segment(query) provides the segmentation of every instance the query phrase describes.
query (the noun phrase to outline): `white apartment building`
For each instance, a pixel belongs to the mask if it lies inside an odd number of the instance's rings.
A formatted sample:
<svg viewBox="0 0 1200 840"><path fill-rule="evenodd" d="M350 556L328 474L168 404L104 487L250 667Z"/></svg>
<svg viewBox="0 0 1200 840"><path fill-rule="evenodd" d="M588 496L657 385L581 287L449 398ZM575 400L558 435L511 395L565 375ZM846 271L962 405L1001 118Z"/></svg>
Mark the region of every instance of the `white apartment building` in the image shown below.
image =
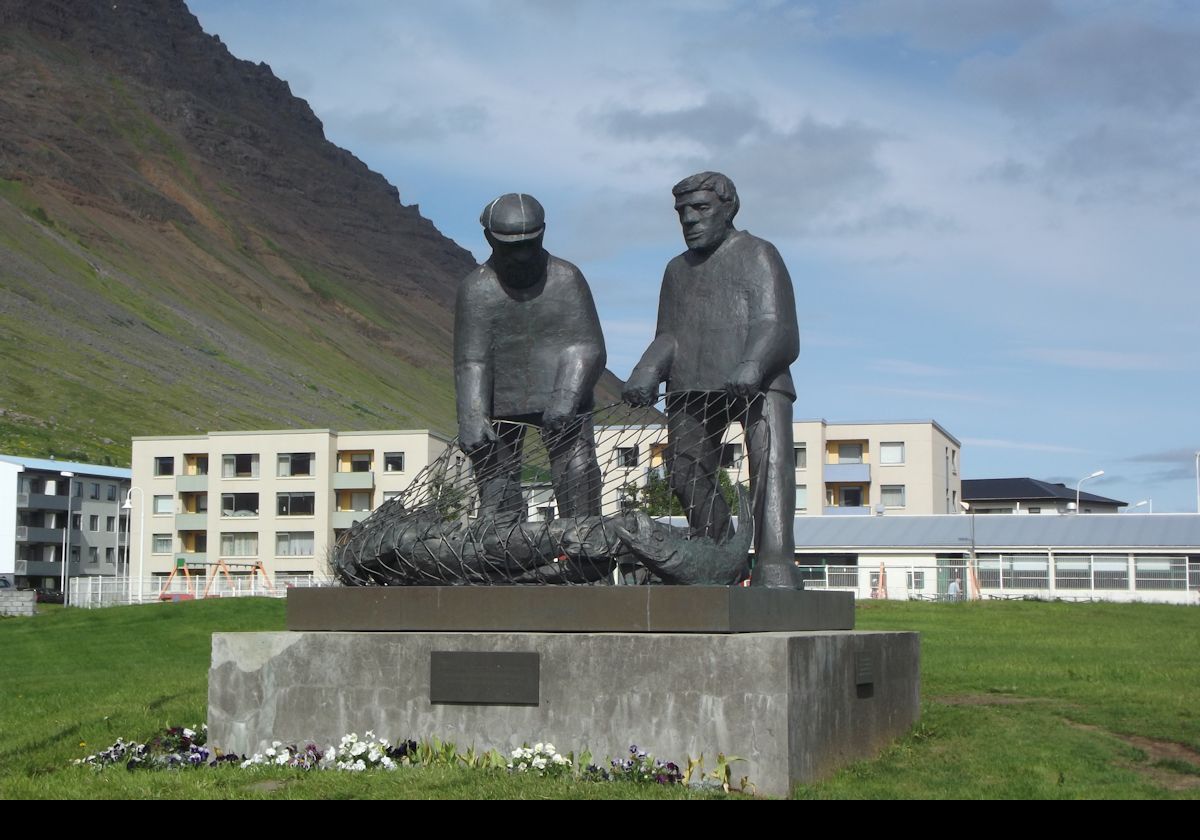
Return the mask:
<svg viewBox="0 0 1200 840"><path fill-rule="evenodd" d="M121 509L130 480L129 469L22 456L0 455L0 573L11 585L57 591L62 585L64 549L69 557L68 576L113 576L123 571L126 532Z"/></svg>
<svg viewBox="0 0 1200 840"><path fill-rule="evenodd" d="M187 565L193 574L204 574L223 562L234 574L249 574L260 561L269 576L328 578L328 553L340 533L409 486L419 473L447 449L449 439L428 430L388 431L277 430L273 431L220 432L191 436L134 437L132 447L131 531L135 575L167 575L179 565Z"/></svg>
<svg viewBox="0 0 1200 840"><path fill-rule="evenodd" d="M797 516L862 514L919 515L958 513L961 496L960 442L934 420L875 423L831 423L824 420L795 421L793 425ZM644 486L652 473L663 470L668 431L665 426L598 427L597 432L597 454L604 480L604 513L619 509L623 486ZM722 463L734 483L748 480L749 466L742 427L733 423L725 435Z"/></svg>

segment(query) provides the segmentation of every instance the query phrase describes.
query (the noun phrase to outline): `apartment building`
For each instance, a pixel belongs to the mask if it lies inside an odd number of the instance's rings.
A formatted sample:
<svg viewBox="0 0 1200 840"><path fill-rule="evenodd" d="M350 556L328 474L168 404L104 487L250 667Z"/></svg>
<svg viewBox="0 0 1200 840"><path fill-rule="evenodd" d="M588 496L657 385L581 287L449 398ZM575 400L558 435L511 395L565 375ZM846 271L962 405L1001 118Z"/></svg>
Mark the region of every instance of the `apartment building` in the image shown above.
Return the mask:
<svg viewBox="0 0 1200 840"><path fill-rule="evenodd" d="M960 442L934 420L875 423L830 423L822 419L794 422L796 516L867 514L933 515L958 512L961 497ZM604 479L605 513L617 511L628 486L645 486L650 477L665 470L667 435L666 426L626 426L597 428L598 457ZM742 426L735 424L728 429L723 442L721 462L732 482L748 481L749 467Z"/></svg>
<svg viewBox="0 0 1200 840"><path fill-rule="evenodd" d="M69 559L68 576L113 576L124 571L127 526L123 523L122 508L130 484L131 470L99 465L0 454L0 574L16 586L60 591L62 581L64 549Z"/></svg>
<svg viewBox="0 0 1200 840"><path fill-rule="evenodd" d="M133 531L135 574L166 575L182 563L198 574L223 562L234 574L249 574L259 562L270 576L326 578L328 553L340 533L410 485L416 476L448 448L449 439L427 430L387 431L278 430L274 431L218 432L193 436L141 437L133 438Z"/></svg>

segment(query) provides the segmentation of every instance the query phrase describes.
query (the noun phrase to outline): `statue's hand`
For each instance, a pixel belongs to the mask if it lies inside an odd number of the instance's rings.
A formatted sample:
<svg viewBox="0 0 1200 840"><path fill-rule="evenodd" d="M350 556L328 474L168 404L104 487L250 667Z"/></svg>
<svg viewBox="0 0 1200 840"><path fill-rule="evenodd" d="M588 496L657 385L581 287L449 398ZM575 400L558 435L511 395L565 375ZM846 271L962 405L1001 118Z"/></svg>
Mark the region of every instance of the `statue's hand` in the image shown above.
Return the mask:
<svg viewBox="0 0 1200 840"><path fill-rule="evenodd" d="M658 395L658 379L653 374L640 369L635 369L631 374L622 391L622 400L631 406L638 407L650 406L656 402Z"/></svg>
<svg viewBox="0 0 1200 840"><path fill-rule="evenodd" d="M725 385L726 391L734 396L743 397L751 397L755 395L761 390L763 375L762 368L757 362L747 361L739 365Z"/></svg>
<svg viewBox="0 0 1200 840"><path fill-rule="evenodd" d="M462 449L467 452L472 452L497 441L497 436L490 423L486 418L480 417L464 418L459 422L459 442Z"/></svg>
<svg viewBox="0 0 1200 840"><path fill-rule="evenodd" d="M542 425L545 430L552 433L561 432L576 420L575 400L567 396L553 398L547 408L543 413Z"/></svg>

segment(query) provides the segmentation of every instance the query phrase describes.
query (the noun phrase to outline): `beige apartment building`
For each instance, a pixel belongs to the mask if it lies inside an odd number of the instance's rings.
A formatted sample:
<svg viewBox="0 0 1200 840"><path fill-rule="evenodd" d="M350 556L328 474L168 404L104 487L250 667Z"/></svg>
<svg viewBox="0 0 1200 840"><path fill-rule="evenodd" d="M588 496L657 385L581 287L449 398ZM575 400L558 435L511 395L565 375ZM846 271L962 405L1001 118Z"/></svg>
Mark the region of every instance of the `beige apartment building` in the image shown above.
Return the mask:
<svg viewBox="0 0 1200 840"><path fill-rule="evenodd" d="M961 496L960 442L934 420L881 423L831 423L820 419L794 422L796 516L863 514L933 515L959 512ZM663 470L667 436L666 426L598 427L597 432L598 457L604 479L604 513L617 511L623 498L622 487L645 485L651 474ZM742 426L735 424L725 434L721 463L734 483L749 480Z"/></svg>
<svg viewBox="0 0 1200 840"><path fill-rule="evenodd" d="M328 578L328 553L339 533L406 488L423 469L445 451L450 440L429 430L385 431L280 430L247 432L213 432L199 436L134 437L132 447L131 529L135 575L168 575L181 561L195 571L225 563L234 574L249 574L260 561L271 579Z"/></svg>

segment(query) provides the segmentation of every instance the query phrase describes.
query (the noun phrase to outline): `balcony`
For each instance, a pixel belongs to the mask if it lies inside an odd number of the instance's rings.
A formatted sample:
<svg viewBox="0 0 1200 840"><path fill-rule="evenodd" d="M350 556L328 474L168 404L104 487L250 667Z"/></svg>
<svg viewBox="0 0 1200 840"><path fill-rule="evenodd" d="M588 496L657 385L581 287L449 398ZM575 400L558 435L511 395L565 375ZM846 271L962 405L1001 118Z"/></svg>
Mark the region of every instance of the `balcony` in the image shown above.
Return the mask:
<svg viewBox="0 0 1200 840"><path fill-rule="evenodd" d="M374 488L374 471L365 472L338 472L333 474L332 487L336 490L368 490Z"/></svg>
<svg viewBox="0 0 1200 840"><path fill-rule="evenodd" d="M844 483L869 484L871 479L870 470L870 465L866 463L837 463L837 464L824 464L824 482L829 483Z"/></svg>
<svg viewBox="0 0 1200 840"><path fill-rule="evenodd" d="M197 530L202 531L207 530L208 517L208 513L181 513L175 515L175 528L177 531L190 530Z"/></svg>
<svg viewBox="0 0 1200 840"><path fill-rule="evenodd" d="M61 544L64 537L63 529L19 525L16 529L16 542L21 543L46 543Z"/></svg>
<svg viewBox="0 0 1200 840"><path fill-rule="evenodd" d="M208 475L180 475L176 477L176 492L205 492L208 488Z"/></svg>
<svg viewBox="0 0 1200 840"><path fill-rule="evenodd" d="M827 506L823 508L823 514L831 516L846 515L871 515L872 511L870 507L866 506Z"/></svg>
<svg viewBox="0 0 1200 840"><path fill-rule="evenodd" d="M51 495L32 493L19 493L17 497L17 508L23 509L65 511L69 509L69 496Z"/></svg>
<svg viewBox="0 0 1200 840"><path fill-rule="evenodd" d="M357 522L361 521L370 515L370 511L336 511L331 514L331 526L336 529L350 528Z"/></svg>
<svg viewBox="0 0 1200 840"><path fill-rule="evenodd" d="M32 577L61 577L62 567L58 562L39 560L23 560L19 559L15 561L14 574Z"/></svg>
<svg viewBox="0 0 1200 840"><path fill-rule="evenodd" d="M207 563L207 552L182 552L177 554L176 557L185 561L186 565L190 567L203 565Z"/></svg>

